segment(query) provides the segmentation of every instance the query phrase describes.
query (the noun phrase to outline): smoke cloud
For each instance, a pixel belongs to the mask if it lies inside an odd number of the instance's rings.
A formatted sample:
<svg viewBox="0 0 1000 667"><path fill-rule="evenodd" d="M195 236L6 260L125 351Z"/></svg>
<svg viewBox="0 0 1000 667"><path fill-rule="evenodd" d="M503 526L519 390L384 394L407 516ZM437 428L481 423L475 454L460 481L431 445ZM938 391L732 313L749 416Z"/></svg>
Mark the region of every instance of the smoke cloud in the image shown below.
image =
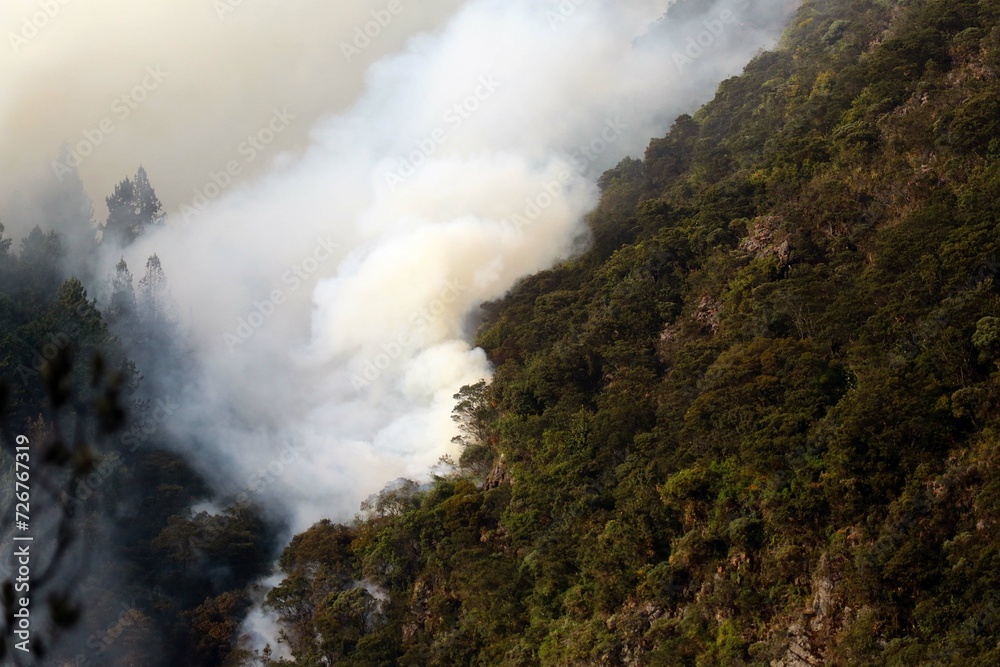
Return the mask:
<svg viewBox="0 0 1000 667"><path fill-rule="evenodd" d="M49 171L63 141L73 148L107 117L114 127L78 166L84 184L97 199L141 161L171 214L165 228L124 249L105 248L108 271L122 252L134 271L155 251L163 265L200 370L183 387L182 403L169 427L195 463L226 494L259 499L298 532L322 517L349 519L362 499L398 476L422 477L451 446L453 393L491 373L484 352L470 347L470 320L482 302L502 296L518 279L570 255L587 241L582 219L597 201L596 177L627 155L641 156L650 138L664 135L672 120L709 99L721 79L739 72L756 51L773 43L793 4L786 0L722 0L700 3L665 0L479 0L269 4L256 2L63 3L45 27L0 64L0 74L15 93L1 102L0 164L5 173L27 174L41 164ZM29 16L47 2L11 2L3 17ZM116 103L136 106L124 119L113 110ZM14 179L6 193L29 186ZM16 34L20 20L4 20Z"/></svg>

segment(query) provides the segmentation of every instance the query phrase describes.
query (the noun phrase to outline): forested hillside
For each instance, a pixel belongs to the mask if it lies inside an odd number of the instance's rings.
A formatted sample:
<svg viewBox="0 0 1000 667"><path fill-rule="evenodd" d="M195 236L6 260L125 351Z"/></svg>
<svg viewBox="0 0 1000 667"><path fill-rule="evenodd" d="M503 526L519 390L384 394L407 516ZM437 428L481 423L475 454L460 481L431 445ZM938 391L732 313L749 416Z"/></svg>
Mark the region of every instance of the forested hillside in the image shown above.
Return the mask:
<svg viewBox="0 0 1000 667"><path fill-rule="evenodd" d="M501 301L486 305L477 339L497 369L491 383L466 387L457 398L462 458L431 484L400 483L370 501L350 526L323 522L293 540L280 559L286 580L268 596L298 665L1000 665L1000 477L1000 374L1000 6L989 0L825 0L804 2L777 49L760 55L695 115L679 117L664 138L653 140L642 160L628 159L601 177L602 201L590 217L591 250L524 281ZM257 661L239 651L230 660Z"/></svg>
<svg viewBox="0 0 1000 667"><path fill-rule="evenodd" d="M251 503L226 503L213 514L194 508L212 496L205 480L177 451L167 428L180 399L166 390L165 361L183 359L175 322L166 307L167 279L156 255L151 256L137 285L123 259L111 274L104 304L91 297L79 278L65 276L66 266L92 264L98 246L88 214L79 222L90 246L77 257L69 257L60 234L36 228L15 247L0 223L0 455L3 555L0 565L0 600L4 613L0 629L0 662L81 667L96 665L217 665L230 649L229 636L215 637L205 630L208 618L214 626L228 618L233 632L252 602L242 591L266 571L273 551L274 531ZM138 234L161 217L159 203L140 166L134 192L129 178L116 188L106 231ZM30 492L17 510L31 516L32 537L31 576L19 574L23 559L14 559L10 538L15 526L15 472ZM17 649L15 599L31 599L31 653ZM27 443L28 459L14 448ZM135 201L151 202L143 209Z"/></svg>

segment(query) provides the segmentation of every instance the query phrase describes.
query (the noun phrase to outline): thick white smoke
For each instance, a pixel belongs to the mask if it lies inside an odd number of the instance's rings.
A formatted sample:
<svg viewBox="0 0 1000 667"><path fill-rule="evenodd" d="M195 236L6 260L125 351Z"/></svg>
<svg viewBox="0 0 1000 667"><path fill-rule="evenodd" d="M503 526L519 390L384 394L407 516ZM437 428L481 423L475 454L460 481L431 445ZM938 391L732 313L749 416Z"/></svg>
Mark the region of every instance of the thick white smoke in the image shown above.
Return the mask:
<svg viewBox="0 0 1000 667"><path fill-rule="evenodd" d="M168 175L183 163L170 149L162 165L144 159L153 181L185 184L163 199L173 204L167 228L127 249L126 257L135 271L153 251L159 254L198 357L199 375L189 387L169 426L224 492L252 496L285 513L296 531L323 517L345 520L356 511L360 500L399 476L422 476L451 448L453 393L491 373L484 352L469 346L469 320L483 301L499 297L520 278L571 254L584 237L583 216L597 202L596 177L628 154L640 157L650 137L663 135L673 118L708 100L720 80L739 71L755 51L773 41L790 7L789 0L719 0L660 19L674 0L476 0L426 5L400 0L399 29L413 35L400 49L376 59L374 44L354 54L342 44L372 17L361 16L347 33L318 48L318 58L370 58L362 89L348 106L316 123L316 103L306 109L278 103L266 113L240 114L229 104L259 71L268 72L268 28L248 18L249 28L261 29L257 60L239 63L237 83L220 70L220 103L255 141L214 151L192 146L211 162L185 165L189 174ZM275 29L286 39L297 25L309 36L315 17L282 4L285 15ZM332 90L327 109L339 110L348 84L317 75L311 85ZM281 151L282 138L308 130L308 148L293 154ZM153 118L143 129L159 145ZM430 33L421 29L449 16ZM406 18L429 10L428 19Z"/></svg>

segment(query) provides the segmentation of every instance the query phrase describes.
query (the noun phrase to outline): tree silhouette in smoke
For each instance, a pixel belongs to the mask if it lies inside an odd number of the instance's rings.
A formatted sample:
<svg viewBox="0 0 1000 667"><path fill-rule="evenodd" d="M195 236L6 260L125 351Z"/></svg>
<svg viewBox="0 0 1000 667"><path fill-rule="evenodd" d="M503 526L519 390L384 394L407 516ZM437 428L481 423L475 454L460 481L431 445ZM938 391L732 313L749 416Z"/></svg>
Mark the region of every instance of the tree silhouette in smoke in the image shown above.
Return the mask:
<svg viewBox="0 0 1000 667"><path fill-rule="evenodd" d="M139 290L138 301L141 313L147 323L156 323L162 320L168 322L172 320L173 302L170 296L167 280L158 256L154 254L148 258L146 265L146 273L139 282Z"/></svg>
<svg viewBox="0 0 1000 667"><path fill-rule="evenodd" d="M133 283L133 277L123 257L116 266L116 271L111 280L111 293L110 302L106 312L109 323L113 324L124 319L130 319L134 314L136 307L136 298Z"/></svg>
<svg viewBox="0 0 1000 667"><path fill-rule="evenodd" d="M152 226L161 224L164 217L162 205L150 183L145 170L141 165L132 181L127 177L115 187L114 193L105 199L110 213L105 228L103 241L113 240L123 246L131 244Z"/></svg>

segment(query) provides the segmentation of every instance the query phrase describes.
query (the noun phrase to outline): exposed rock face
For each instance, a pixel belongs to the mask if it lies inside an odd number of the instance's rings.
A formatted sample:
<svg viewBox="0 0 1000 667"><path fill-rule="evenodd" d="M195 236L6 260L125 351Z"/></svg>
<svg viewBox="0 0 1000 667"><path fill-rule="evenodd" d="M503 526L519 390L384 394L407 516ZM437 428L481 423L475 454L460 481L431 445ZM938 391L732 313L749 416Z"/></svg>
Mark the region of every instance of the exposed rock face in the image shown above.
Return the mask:
<svg viewBox="0 0 1000 667"><path fill-rule="evenodd" d="M777 216L769 215L755 218L748 225L750 234L740 242L739 248L757 258L776 257L782 266L787 265L790 259L790 243L778 229L780 220Z"/></svg>
<svg viewBox="0 0 1000 667"><path fill-rule="evenodd" d="M771 667L817 667L823 664L822 659L817 656L807 636L803 631L802 625L794 624L789 628L790 642L786 654L781 660L771 662Z"/></svg>
<svg viewBox="0 0 1000 667"><path fill-rule="evenodd" d="M607 627L623 638L620 657L622 667L636 667L647 664L645 654L650 647L646 637L652 623L665 614L666 610L652 603L638 603L634 601L628 601L619 612L608 618Z"/></svg>
<svg viewBox="0 0 1000 667"><path fill-rule="evenodd" d="M506 467L502 455L486 477L483 486L483 490L486 491L511 482L511 479Z"/></svg>
<svg viewBox="0 0 1000 667"><path fill-rule="evenodd" d="M824 657L825 651L823 637L828 635L834 620L834 611L833 598L834 586L832 580L825 574L827 570L825 558L819 563L818 574L814 579L813 585L814 595L812 604L803 612L801 620L793 622L788 629L788 646L785 654L780 660L771 661L771 667L816 667L826 664Z"/></svg>
<svg viewBox="0 0 1000 667"><path fill-rule="evenodd" d="M694 320L700 324L703 328L712 334L714 334L718 331L720 318L719 313L721 306L718 301L707 295L703 295L699 300L697 310L693 316Z"/></svg>

